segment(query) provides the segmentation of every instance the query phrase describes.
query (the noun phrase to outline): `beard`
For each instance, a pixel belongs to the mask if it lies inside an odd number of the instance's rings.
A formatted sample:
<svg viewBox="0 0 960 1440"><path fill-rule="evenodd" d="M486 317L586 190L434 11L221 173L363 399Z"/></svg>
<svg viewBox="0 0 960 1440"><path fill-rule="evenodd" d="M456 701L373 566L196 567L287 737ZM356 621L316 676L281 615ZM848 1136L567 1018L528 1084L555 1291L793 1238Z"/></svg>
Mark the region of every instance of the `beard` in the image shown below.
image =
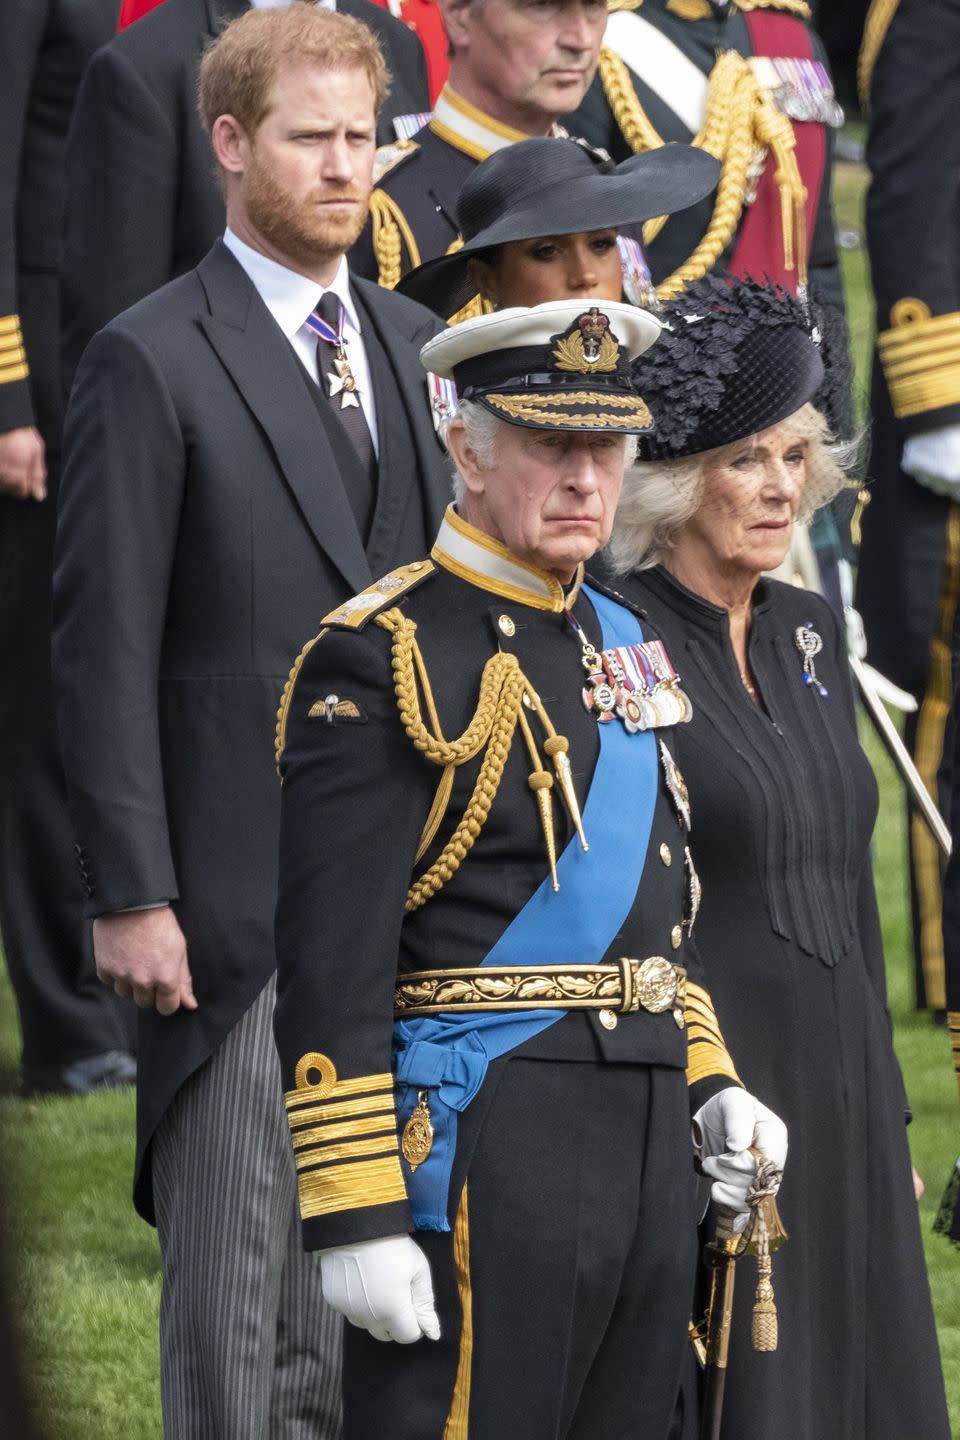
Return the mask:
<svg viewBox="0 0 960 1440"><path fill-rule="evenodd" d="M255 157L248 166L245 176L245 206L250 223L275 250L304 267L342 256L359 237L367 218L370 189L354 182L344 186L327 184L316 188L305 198L299 198L286 189ZM356 210L348 214L325 210L317 203L326 199L354 199L358 202Z"/></svg>

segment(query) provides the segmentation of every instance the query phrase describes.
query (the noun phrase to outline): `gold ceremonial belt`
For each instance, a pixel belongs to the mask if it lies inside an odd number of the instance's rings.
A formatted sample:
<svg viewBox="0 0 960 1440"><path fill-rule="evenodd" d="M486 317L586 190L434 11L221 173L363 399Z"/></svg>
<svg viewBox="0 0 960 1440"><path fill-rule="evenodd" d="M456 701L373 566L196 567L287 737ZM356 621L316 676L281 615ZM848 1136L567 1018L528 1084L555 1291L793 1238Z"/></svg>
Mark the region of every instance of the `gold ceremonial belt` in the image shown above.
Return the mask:
<svg viewBox="0 0 960 1440"><path fill-rule="evenodd" d="M624 1014L644 1010L656 1014L673 1010L681 1025L687 970L663 957L655 956L640 960L622 956L616 963L555 965L520 967L494 966L406 972L395 986L395 1014L399 1017L461 1011L485 1011L553 1008L574 1009L612 1009Z"/></svg>

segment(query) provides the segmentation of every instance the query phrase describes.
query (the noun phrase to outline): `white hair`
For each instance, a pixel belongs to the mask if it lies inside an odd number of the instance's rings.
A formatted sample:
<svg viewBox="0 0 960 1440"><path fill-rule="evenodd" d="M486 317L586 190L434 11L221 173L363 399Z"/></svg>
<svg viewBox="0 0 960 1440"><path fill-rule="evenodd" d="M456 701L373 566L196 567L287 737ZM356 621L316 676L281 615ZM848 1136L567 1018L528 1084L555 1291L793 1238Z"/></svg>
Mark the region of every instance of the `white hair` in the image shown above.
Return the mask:
<svg viewBox="0 0 960 1440"><path fill-rule="evenodd" d="M743 452L743 439L721 447L688 456L637 463L627 473L607 552L616 574L657 565L701 503L704 474L709 467L722 466ZM816 511L835 497L847 485L846 473L856 461L858 446L857 441L841 442L832 437L825 417L810 402L772 428L786 427L799 438L809 440L805 483L797 514L798 523L807 523Z"/></svg>
<svg viewBox="0 0 960 1440"><path fill-rule="evenodd" d="M485 470L492 470L496 464L497 450L497 440L500 430L509 423L499 418L475 400L461 400L454 414L442 421L441 436L445 444L451 428L458 424L463 429L466 440L480 467ZM625 465L633 465L637 451L637 436L628 434L625 438ZM453 500L458 504L462 501L465 489L464 479L454 467L453 474Z"/></svg>

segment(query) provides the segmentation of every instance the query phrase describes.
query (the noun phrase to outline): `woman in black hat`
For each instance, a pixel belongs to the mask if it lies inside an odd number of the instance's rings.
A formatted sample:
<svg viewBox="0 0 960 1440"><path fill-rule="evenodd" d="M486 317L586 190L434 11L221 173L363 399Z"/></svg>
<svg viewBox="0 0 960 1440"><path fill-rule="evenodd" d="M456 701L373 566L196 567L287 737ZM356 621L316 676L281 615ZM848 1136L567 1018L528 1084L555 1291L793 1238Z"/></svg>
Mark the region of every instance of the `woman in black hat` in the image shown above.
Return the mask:
<svg viewBox="0 0 960 1440"><path fill-rule="evenodd" d="M692 703L693 718L678 736L677 757L693 795L692 842L704 897L695 932L726 1038L742 1062L743 1077L785 1118L790 1136L790 1164L779 1207L791 1239L775 1263L780 1332L778 1354L752 1353L747 1295L735 1310L722 1433L726 1440L916 1440L947 1440L949 1428L905 1133L906 1099L891 1042L882 946L869 857L878 788L858 742L843 627L819 596L763 577L785 556L793 530L842 484L842 461L815 404L824 370L801 308L769 287L707 279L664 309L668 329L634 368L639 388L654 414L655 432L641 440L641 461L627 478L611 549L617 589L653 615Z"/></svg>
<svg viewBox="0 0 960 1440"><path fill-rule="evenodd" d="M404 277L397 288L452 323L484 309L501 309L563 299L627 300L648 308L657 305L639 238L643 221L689 207L716 187L719 162L694 146L672 144L614 165L607 155L573 139L552 137L528 139L495 152L472 173L458 197L457 219L464 242L460 249L422 265Z"/></svg>

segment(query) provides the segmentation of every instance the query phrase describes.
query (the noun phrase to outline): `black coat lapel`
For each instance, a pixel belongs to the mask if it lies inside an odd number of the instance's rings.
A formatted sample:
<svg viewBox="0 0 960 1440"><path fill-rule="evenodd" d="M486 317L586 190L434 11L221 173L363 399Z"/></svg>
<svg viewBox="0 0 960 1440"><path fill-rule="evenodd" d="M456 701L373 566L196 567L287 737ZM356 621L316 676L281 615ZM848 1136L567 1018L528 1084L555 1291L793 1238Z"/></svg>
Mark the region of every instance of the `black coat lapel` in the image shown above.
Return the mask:
<svg viewBox="0 0 960 1440"><path fill-rule="evenodd" d="M316 540L341 573L352 594L368 586L373 578L330 445L298 369L299 361L239 263L219 240L197 268L212 313L198 316L201 328L270 442L280 468Z"/></svg>
<svg viewBox="0 0 960 1440"><path fill-rule="evenodd" d="M387 354L400 402L406 411L414 438L417 474L421 489L428 534L435 535L442 521L448 498L438 493L431 481L437 470L439 444L432 420L426 374L419 360L419 346L402 335L383 315L376 303L378 288L369 282L351 276L351 284L361 317L361 325L370 324ZM384 450L380 452L381 485L385 477ZM380 394L375 385L378 407L380 403ZM384 428L378 419L378 433Z"/></svg>

